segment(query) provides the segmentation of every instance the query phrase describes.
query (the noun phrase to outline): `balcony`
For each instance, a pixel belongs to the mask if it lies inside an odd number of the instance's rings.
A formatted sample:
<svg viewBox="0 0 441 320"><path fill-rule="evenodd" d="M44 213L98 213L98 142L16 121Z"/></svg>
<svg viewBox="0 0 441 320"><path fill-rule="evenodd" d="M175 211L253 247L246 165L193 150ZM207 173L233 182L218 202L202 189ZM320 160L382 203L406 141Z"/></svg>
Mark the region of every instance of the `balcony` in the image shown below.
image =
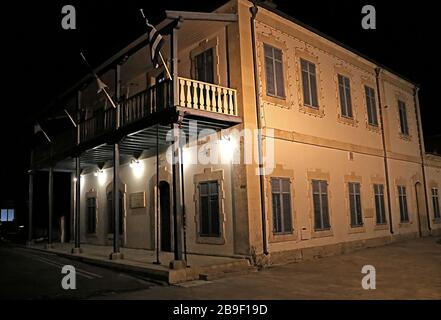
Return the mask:
<svg viewBox="0 0 441 320"><path fill-rule="evenodd" d="M53 138L53 143L36 147L34 157L36 162L46 162L50 159L60 160L69 156L73 151L81 153L112 142L113 139L119 140L130 141L131 146L135 145L135 149L127 149L127 154L134 152L141 152L156 133L151 127L159 123L162 127L161 132L161 141L165 141L165 135L173 113L181 112L184 116L184 129L188 126L189 120L193 119L198 121L199 130L206 128L219 130L241 122L238 112L237 97L237 90L190 79L178 77L177 97L178 105L174 106L171 100L172 80L166 80L132 96L120 101L119 128L116 127L116 119L117 113L114 108L100 109L94 112L93 116L79 123L79 144L76 143L76 134L74 128L68 128L63 132ZM124 144L121 149L124 151ZM140 137L136 137L138 132Z"/></svg>

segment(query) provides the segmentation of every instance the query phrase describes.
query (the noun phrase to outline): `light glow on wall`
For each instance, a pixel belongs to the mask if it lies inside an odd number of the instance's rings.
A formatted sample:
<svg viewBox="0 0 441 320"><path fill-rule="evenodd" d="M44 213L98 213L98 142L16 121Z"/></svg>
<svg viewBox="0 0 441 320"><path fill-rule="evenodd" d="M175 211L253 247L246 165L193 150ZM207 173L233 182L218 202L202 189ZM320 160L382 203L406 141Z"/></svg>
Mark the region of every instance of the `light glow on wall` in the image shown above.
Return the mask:
<svg viewBox="0 0 441 320"><path fill-rule="evenodd" d="M134 176L138 178L143 176L144 170L144 166L143 162L139 161L140 160L133 159L129 165L133 172Z"/></svg>
<svg viewBox="0 0 441 320"><path fill-rule="evenodd" d="M94 176L98 178L98 181L101 186L105 184L107 179L107 173L102 170L96 170L94 174ZM82 183L84 179L82 177L81 181Z"/></svg>
<svg viewBox="0 0 441 320"><path fill-rule="evenodd" d="M232 137L228 136L224 136L218 141L219 149L221 155L222 161L223 164L229 163L233 158L235 150L235 145L233 140Z"/></svg>

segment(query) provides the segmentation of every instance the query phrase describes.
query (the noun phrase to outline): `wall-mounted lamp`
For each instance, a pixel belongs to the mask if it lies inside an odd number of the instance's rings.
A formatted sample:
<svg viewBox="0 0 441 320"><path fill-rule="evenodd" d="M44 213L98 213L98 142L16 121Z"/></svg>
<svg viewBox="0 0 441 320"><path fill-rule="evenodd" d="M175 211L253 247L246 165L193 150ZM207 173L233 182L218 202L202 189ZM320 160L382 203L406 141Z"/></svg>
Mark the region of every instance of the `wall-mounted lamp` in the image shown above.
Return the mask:
<svg viewBox="0 0 441 320"><path fill-rule="evenodd" d="M143 175L144 171L144 166L142 162L141 162L137 159L132 159L129 166L132 170L133 172L136 177L140 177Z"/></svg>

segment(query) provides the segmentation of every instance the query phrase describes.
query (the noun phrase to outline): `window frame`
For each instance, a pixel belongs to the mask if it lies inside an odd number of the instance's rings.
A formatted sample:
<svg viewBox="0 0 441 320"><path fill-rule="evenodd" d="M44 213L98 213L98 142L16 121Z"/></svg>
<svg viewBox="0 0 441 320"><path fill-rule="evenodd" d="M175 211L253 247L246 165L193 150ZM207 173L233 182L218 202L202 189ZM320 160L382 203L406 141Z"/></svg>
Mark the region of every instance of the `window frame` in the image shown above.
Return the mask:
<svg viewBox="0 0 441 320"><path fill-rule="evenodd" d="M15 208L2 208L0 211L0 222L14 222L15 220ZM6 219L3 219L2 217L3 211L6 211ZM13 216L11 220L10 218L10 215L11 211Z"/></svg>
<svg viewBox="0 0 441 320"><path fill-rule="evenodd" d="M349 77L339 73L337 75L338 90L338 94L340 103L340 113L342 117L350 119L354 119L354 114L351 87L351 81Z"/></svg>
<svg viewBox="0 0 441 320"><path fill-rule="evenodd" d="M263 53L265 76L266 89L265 91L267 96L268 96L284 100L286 99L286 89L284 64L283 49L279 48L265 42L263 44ZM274 94L268 90L270 89L269 84L272 81L269 81L268 59L271 59L271 64L273 81L272 82L274 85ZM280 71L281 73L280 78L282 82L281 84L278 84L277 70L276 66L276 62L280 64ZM280 59L277 59L275 53L276 51L280 52ZM267 49L271 49L271 56L267 56Z"/></svg>
<svg viewBox="0 0 441 320"><path fill-rule="evenodd" d="M209 47L204 50L194 55L193 59L195 74L194 73L195 79L195 80L203 82L212 84L216 84L215 81L216 76L215 73L216 72L215 67L215 48L213 47ZM198 58L200 57L203 56L204 60L204 65L205 67L210 65L211 68L211 76L212 78L210 83L209 79L199 79L198 66ZM207 58L206 56L208 52L211 52L211 60L212 58L211 64L207 63ZM207 69L205 69L204 71L204 75L206 78L207 74Z"/></svg>
<svg viewBox="0 0 441 320"><path fill-rule="evenodd" d="M398 99L398 112L400 128L400 133L404 136L408 137L410 135L409 124L407 114L407 107L405 101Z"/></svg>
<svg viewBox="0 0 441 320"><path fill-rule="evenodd" d="M329 212L328 182L325 180L313 179L311 180L312 194L312 199L314 220L314 231L327 231L331 229L330 217ZM319 199L320 219L320 228L316 225L317 219L316 204L314 195L317 195ZM325 196L326 204L326 212L324 212L323 200L323 196ZM314 192L314 183L317 183L318 187L318 192ZM327 219L328 225L325 225L325 214L327 215ZM323 185L325 186L325 193L322 189Z"/></svg>
<svg viewBox="0 0 441 320"><path fill-rule="evenodd" d="M198 236L204 238L219 238L222 236L221 213L221 209L219 201L220 197L220 186L218 180L207 180L198 182L199 210L199 221ZM212 202L211 197L212 196L211 191L211 184L215 184L217 192L215 193L216 197L217 213L217 223L218 233L213 232L213 225L211 224L214 220L213 221L211 206ZM203 201L203 197L208 197L208 205L209 211L206 216L203 213L202 207ZM203 233L204 217L208 217L209 219L208 223L209 229L208 233ZM207 185L208 194L202 194L202 185Z"/></svg>
<svg viewBox="0 0 441 320"><path fill-rule="evenodd" d="M304 58L300 58L300 68L302 88L303 100L303 104L308 107L315 109L319 109L320 105L318 93L319 87L318 89L317 74L317 68L316 64ZM315 86L315 96L314 96L312 88L313 82ZM305 90L307 90L309 94L307 98ZM307 84L305 84L305 77L307 80ZM311 70L311 65L313 68L313 73ZM314 105L314 97L316 103ZM310 101L308 103L306 98ZM303 67L306 66L306 69Z"/></svg>
<svg viewBox="0 0 441 320"><path fill-rule="evenodd" d="M384 190L384 184L376 183L377 184L373 184L374 198L374 203L376 218L376 225L385 225L389 222L387 222L386 211L385 203ZM377 206L377 201L378 199L378 204L380 204L380 206ZM378 211L379 207L380 207L380 212ZM380 217L381 219L378 218Z"/></svg>
<svg viewBox="0 0 441 320"><path fill-rule="evenodd" d="M272 216L272 231L273 235L285 235L294 233L294 227L292 213L293 208L292 205L292 201L291 182L290 178L278 177L270 177L270 184ZM280 214L280 222L281 230L279 231L275 229L277 225L275 218L278 211ZM285 213L285 209L284 196L287 196L289 203L289 211ZM278 204L280 204L280 209L276 212L274 211L275 205L274 201L275 197L278 197ZM274 191L273 187L273 183L277 182L279 190L278 192ZM283 182L288 183L288 191L285 191L283 187ZM286 217L289 217L289 222L285 221Z"/></svg>
<svg viewBox="0 0 441 320"><path fill-rule="evenodd" d="M97 228L97 215L96 217L97 211L97 198L95 197L87 197L86 199L87 219L86 230L88 234L96 234ZM93 230L91 230L90 225L91 219L90 215L91 215L90 209L93 209L93 218L94 216ZM90 200L93 200L93 206L90 205Z"/></svg>
<svg viewBox="0 0 441 320"><path fill-rule="evenodd" d="M407 190L406 186L402 185L397 186L399 206L400 216L400 223L409 223L410 221L408 208L407 197Z"/></svg>
<svg viewBox="0 0 441 320"><path fill-rule="evenodd" d="M348 182L348 196L349 204L350 222L350 226L353 228L364 227L363 216L362 204L361 195L361 184L358 182Z"/></svg>
<svg viewBox="0 0 441 320"><path fill-rule="evenodd" d="M370 126L377 127L379 126L377 110L376 95L376 93L375 89L368 85L364 85L365 91L365 98L367 113L367 117L368 123Z"/></svg>
<svg viewBox="0 0 441 320"><path fill-rule="evenodd" d="M433 209L434 217L436 220L441 219L440 205L439 200L439 189L435 187L434 187L432 188L431 189L432 207Z"/></svg>

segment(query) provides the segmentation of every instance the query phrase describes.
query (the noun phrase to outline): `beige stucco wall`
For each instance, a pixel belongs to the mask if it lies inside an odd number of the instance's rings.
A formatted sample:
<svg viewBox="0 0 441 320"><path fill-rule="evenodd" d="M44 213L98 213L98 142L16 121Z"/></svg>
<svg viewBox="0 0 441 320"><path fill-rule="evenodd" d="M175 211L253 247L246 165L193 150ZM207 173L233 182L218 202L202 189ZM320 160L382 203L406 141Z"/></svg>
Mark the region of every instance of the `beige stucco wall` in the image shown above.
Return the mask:
<svg viewBox="0 0 441 320"><path fill-rule="evenodd" d="M375 64L260 7L256 22L257 49L259 78L259 96L263 127L268 130L264 139L273 141L276 167L272 175L291 178L293 234L281 237L272 235L272 212L269 180L270 176L265 177L266 226L270 252L278 252L372 239L390 239L389 213L386 214L388 225L376 226L373 193L373 183L386 184L382 144L381 127L375 128L368 125L363 85L368 85L376 90ZM184 168L187 245L188 252L223 255L262 253L263 248L259 178L256 174L256 163L246 164L233 165L228 164L210 165L188 165ZM395 236L411 236L426 228L425 211L417 200L415 184L423 181L422 174L417 123L417 110L414 102L413 85L384 70L380 75L380 92L382 99L385 138L388 158L393 231ZM196 34L182 36L179 51L179 75L192 78L191 55L201 49L214 45L216 53L216 75L218 84L238 89L239 115L244 122L235 129L257 129L257 121L249 1L234 0L220 8L218 12L236 12L239 19L237 23L201 26ZM155 156L141 160L145 172L136 178L128 164L121 166L120 178L125 190L125 231L124 245L128 247L155 249L155 195L156 171ZM102 183L91 172L83 176L81 200L83 240L101 244L110 243L107 234L106 189L112 180L112 168L104 169L108 178ZM202 241L197 237L197 218L198 212L196 182L205 177L209 180L222 176L222 241L210 243ZM265 95L266 89L263 60L263 41L283 49L286 100L276 99ZM314 232L312 218L311 177L321 177L328 180L331 232ZM148 74L144 61L148 52L144 47L122 66L123 95L129 86L131 94L144 90L156 73ZM299 61L302 57L316 63L320 109L316 112L303 105ZM360 228L350 228L347 184L350 180L360 182L364 226ZM350 77L354 120L343 119L340 115L337 78L338 72ZM85 197L87 192L95 192L97 196L97 235L91 237L84 234L86 223L85 214L86 210ZM400 224L397 191L397 184L406 185L410 223ZM436 156L427 160L427 183L441 187L441 162ZM400 135L397 98L406 102L410 136L405 138ZM131 209L128 200L130 193L146 192L146 208ZM428 188L431 227L435 230L441 230L440 221L433 221L433 209ZM169 167L161 164L160 177L171 184ZM244 144L237 142L236 146L243 153ZM111 83L113 77L109 74L102 77ZM162 153L161 162L166 163Z"/></svg>

